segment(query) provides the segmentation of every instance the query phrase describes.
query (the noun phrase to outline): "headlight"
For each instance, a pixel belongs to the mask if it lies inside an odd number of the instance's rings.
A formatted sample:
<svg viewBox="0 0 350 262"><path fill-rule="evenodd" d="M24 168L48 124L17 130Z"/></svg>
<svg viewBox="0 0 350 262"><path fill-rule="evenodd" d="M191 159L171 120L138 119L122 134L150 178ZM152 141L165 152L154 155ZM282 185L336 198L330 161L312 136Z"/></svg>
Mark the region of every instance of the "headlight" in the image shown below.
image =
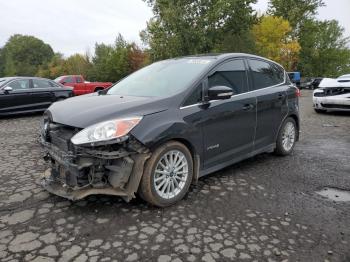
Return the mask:
<svg viewBox="0 0 350 262"><path fill-rule="evenodd" d="M115 139L120 138L126 135L141 121L142 117L131 117L129 118L117 119L103 122L93 125L84 129L75 135L71 138L71 142L76 145L88 144L93 143L112 140Z"/></svg>

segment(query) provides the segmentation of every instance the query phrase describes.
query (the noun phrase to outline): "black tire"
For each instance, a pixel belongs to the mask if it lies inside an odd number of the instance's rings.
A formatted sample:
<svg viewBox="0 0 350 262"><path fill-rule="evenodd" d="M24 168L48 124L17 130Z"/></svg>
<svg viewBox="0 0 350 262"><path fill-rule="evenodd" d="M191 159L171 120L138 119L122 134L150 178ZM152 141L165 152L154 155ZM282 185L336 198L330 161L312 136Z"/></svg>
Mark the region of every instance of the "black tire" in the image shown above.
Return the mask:
<svg viewBox="0 0 350 262"><path fill-rule="evenodd" d="M281 127L277 138L276 145L275 154L282 156L284 156L288 155L292 152L296 142L298 133L298 128L294 119L290 117L288 117L283 123ZM294 141L291 147L287 149L286 148L283 144L283 137L285 130L288 125L291 125L288 123L291 123L294 127Z"/></svg>
<svg viewBox="0 0 350 262"><path fill-rule="evenodd" d="M181 200L186 194L190 186L192 180L193 174L193 160L190 152L186 146L181 143L174 141L170 141L159 147L153 152L151 158L146 162L144 172L140 183L139 190L139 194L144 200L153 205L159 207L167 207L172 205ZM157 166L159 161L165 154L172 150L177 150L181 152L185 157L187 161L188 167L188 172L187 179L184 186L178 194L172 198L168 199L162 197L158 194L154 185L155 170Z"/></svg>
<svg viewBox="0 0 350 262"><path fill-rule="evenodd" d="M324 113L327 111L322 109L315 109L317 108L314 109L316 113Z"/></svg>

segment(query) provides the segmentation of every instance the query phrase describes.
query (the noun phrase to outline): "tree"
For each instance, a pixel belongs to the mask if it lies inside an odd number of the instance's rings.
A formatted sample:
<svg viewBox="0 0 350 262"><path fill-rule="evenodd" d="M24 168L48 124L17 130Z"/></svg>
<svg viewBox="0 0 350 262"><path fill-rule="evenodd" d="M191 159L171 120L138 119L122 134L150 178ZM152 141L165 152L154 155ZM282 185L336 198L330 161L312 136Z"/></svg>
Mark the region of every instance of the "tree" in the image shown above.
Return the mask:
<svg viewBox="0 0 350 262"><path fill-rule="evenodd" d="M294 70L298 59L298 55L300 50L300 46L297 40L293 39L290 34L293 31L288 21L283 19L282 17L266 16L262 16L259 23L253 26L252 30L255 41L256 49L259 54L270 59L280 63L288 70Z"/></svg>
<svg viewBox="0 0 350 262"><path fill-rule="evenodd" d="M95 46L95 54L93 55L92 62L93 65L89 75L89 78L93 80L106 81L116 82L127 75L137 70L148 63L148 54L146 53L134 43L129 43L119 34L115 41L114 45L97 44Z"/></svg>
<svg viewBox="0 0 350 262"><path fill-rule="evenodd" d="M252 38L247 37L247 33L256 19L251 4L256 2L256 0L245 0L241 1L233 0L196 0L192 1L182 0L144 0L152 7L154 16L147 24L147 28L140 35L144 43L150 47L150 53L152 61L171 57L187 55L191 54L206 53L214 51L240 51L247 46L245 42ZM231 41L224 41L229 38Z"/></svg>
<svg viewBox="0 0 350 262"><path fill-rule="evenodd" d="M65 74L71 74L82 75L86 78L88 75L91 69L92 65L89 60L89 59L86 55L76 54L67 58L64 63L64 69L67 73Z"/></svg>
<svg viewBox="0 0 350 262"><path fill-rule="evenodd" d="M128 54L129 66L130 73L131 73L137 70L150 63L149 58L149 54L144 51L134 43L133 42L130 46Z"/></svg>
<svg viewBox="0 0 350 262"><path fill-rule="evenodd" d="M302 48L300 55L300 61L299 68L305 75L312 76L321 76L336 77L345 73L349 73L350 69L350 49L348 48L349 38L344 37L344 28L342 28L336 20L324 21L307 20L301 27L300 34L300 41Z"/></svg>
<svg viewBox="0 0 350 262"><path fill-rule="evenodd" d="M307 20L314 18L317 13L317 9L320 7L325 6L324 0L270 0L268 10L268 14L280 17L282 17L289 22L293 29L298 30L300 25L304 23Z"/></svg>
<svg viewBox="0 0 350 262"><path fill-rule="evenodd" d="M52 49L50 45L46 44L41 40L32 36L28 36L22 35L17 34L10 37L3 49L5 53L4 57L5 63L4 70L4 74L8 76L11 75L32 76L36 74L40 66L44 65L50 61L54 54Z"/></svg>
<svg viewBox="0 0 350 262"><path fill-rule="evenodd" d="M3 48L0 48L0 77L4 76L5 64L5 52Z"/></svg>
<svg viewBox="0 0 350 262"><path fill-rule="evenodd" d="M47 64L40 67L36 75L40 77L48 78L53 79L57 78L59 76L66 74L65 65L65 59L64 59L62 54L60 53L56 53L52 58L50 62Z"/></svg>

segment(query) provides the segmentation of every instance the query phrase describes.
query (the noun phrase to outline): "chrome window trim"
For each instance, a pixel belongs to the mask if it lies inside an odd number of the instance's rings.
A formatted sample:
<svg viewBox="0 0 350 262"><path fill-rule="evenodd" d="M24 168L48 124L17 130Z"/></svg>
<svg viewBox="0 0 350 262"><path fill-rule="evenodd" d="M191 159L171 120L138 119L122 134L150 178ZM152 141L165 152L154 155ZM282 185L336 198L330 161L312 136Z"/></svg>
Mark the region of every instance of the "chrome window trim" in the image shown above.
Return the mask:
<svg viewBox="0 0 350 262"><path fill-rule="evenodd" d="M256 92L262 90L272 88L283 85L284 84L286 83L284 82L282 82L282 83L267 87L255 90L250 91L243 93L235 95L234 95L230 98L235 97L247 94ZM182 107L179 108L180 110L196 106L202 105L204 103L202 102L200 103L198 103ZM211 100L207 102L210 103L211 103L219 101L225 101L223 100ZM224 99L227 100L229 99Z"/></svg>
<svg viewBox="0 0 350 262"><path fill-rule="evenodd" d="M279 86L285 84L287 85L289 83L286 83L287 77L287 73L283 67L283 66L278 63L268 59L251 58L249 57L236 57L238 58L233 58L232 60L239 59L247 60L249 59L262 61L270 64L272 63L280 67L284 72L284 77L283 82L280 83L275 85L262 88L255 90L250 91L235 95L233 95L234 97L242 95L251 93L262 90ZM180 110L190 108L196 106L198 106L203 104L203 102L199 102L201 103L191 104L193 105L182 106L179 108ZM210 103L218 101L223 101L221 100L211 100L207 102ZM231 60L231 59L228 60L223 62L223 63ZM249 66L249 62L247 61L248 62L248 66Z"/></svg>

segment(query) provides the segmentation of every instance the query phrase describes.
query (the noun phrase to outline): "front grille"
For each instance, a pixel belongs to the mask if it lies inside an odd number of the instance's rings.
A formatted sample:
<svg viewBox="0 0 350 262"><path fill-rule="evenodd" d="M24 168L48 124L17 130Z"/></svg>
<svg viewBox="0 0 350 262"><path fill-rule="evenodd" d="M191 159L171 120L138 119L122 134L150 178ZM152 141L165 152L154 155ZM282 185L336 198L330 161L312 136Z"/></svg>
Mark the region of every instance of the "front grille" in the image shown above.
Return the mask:
<svg viewBox="0 0 350 262"><path fill-rule="evenodd" d="M350 105L345 105L331 104L327 104L321 103L322 107L326 108L330 108L345 109L350 109Z"/></svg>
<svg viewBox="0 0 350 262"><path fill-rule="evenodd" d="M50 143L51 143L60 149L66 152L70 151L70 148L71 144L70 140L78 131L79 133L79 129L72 127L64 125L52 123L50 123L48 130L48 139Z"/></svg>
<svg viewBox="0 0 350 262"><path fill-rule="evenodd" d="M326 95L324 93L316 92L318 93L314 93L314 97L323 97Z"/></svg>

